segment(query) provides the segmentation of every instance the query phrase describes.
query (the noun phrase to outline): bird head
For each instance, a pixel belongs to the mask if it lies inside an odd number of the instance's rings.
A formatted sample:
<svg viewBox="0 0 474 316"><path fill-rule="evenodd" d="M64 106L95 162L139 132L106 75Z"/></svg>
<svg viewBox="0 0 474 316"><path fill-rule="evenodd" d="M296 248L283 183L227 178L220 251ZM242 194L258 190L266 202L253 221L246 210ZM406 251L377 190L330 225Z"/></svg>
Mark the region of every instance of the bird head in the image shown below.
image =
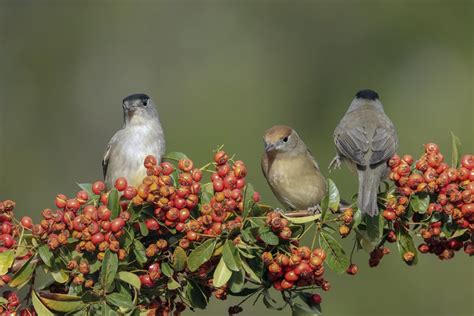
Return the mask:
<svg viewBox="0 0 474 316"><path fill-rule="evenodd" d="M297 133L290 127L283 125L276 125L266 131L263 138L264 140L265 150L267 153L272 152L286 152L294 150L298 145L300 143L300 139Z"/></svg>
<svg viewBox="0 0 474 316"><path fill-rule="evenodd" d="M349 107L348 112L351 112L360 108L364 106L369 106L373 107L377 110L383 112L383 106L379 99L379 97L378 93L372 90L368 89L364 89L357 92Z"/></svg>
<svg viewBox="0 0 474 316"><path fill-rule="evenodd" d="M140 93L130 95L123 99L122 106L124 114L124 118L125 124L136 123L140 123L145 120L151 118L158 116L155 105L149 96L145 94Z"/></svg>

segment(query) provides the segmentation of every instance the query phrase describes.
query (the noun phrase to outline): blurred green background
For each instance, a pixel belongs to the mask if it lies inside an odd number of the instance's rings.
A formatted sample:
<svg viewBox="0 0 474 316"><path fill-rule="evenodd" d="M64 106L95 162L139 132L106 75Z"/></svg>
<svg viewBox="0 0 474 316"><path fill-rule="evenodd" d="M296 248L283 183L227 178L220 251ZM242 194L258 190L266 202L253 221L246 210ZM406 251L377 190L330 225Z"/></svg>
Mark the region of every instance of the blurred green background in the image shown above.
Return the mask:
<svg viewBox="0 0 474 316"><path fill-rule="evenodd" d="M122 124L121 99L132 92L146 92L155 99L166 132L168 151L184 151L200 164L209 160L216 145L225 144L227 150L247 162L250 170L249 179L262 194L265 201L278 205L267 186L259 167L263 131L275 124L288 124L297 130L324 168L334 155L332 133L356 91L362 88L372 88L379 92L386 111L397 127L400 139L400 153L420 154L424 143L432 141L440 145L446 157L450 157L450 130L460 136L465 152L474 152L473 111L473 1L258 1L208 2L80 1L58 2L1 0L0 5L0 199L10 198L17 201L19 215L29 214L37 218L44 207L51 207L56 193L73 194L76 182L89 182L102 177L101 161L106 142ZM324 315L473 315L473 261L460 253L450 262L441 262L431 256L423 256L418 267L406 267L393 247L392 252L375 270L368 268L368 255L362 252L355 257L362 270L357 276L327 274L332 283L331 291L323 294ZM344 168L332 174L343 195L349 198L356 190L357 180ZM225 315L230 300L224 303L213 301L208 310L195 315ZM252 315L258 312L286 315L290 312L265 311L264 305L247 306L243 315Z"/></svg>

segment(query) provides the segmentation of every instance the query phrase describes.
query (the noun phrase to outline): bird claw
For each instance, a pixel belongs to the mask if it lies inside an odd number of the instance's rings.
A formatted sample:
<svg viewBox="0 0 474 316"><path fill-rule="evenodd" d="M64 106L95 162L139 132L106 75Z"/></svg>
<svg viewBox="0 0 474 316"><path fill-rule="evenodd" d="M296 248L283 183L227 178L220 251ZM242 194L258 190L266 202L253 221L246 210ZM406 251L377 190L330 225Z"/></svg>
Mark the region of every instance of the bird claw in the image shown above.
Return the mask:
<svg viewBox="0 0 474 316"><path fill-rule="evenodd" d="M274 211L282 215L286 214L284 213L286 212L282 209L280 208L276 208L272 211Z"/></svg>
<svg viewBox="0 0 474 316"><path fill-rule="evenodd" d="M329 165L329 168L330 172L335 169L341 169L342 160L340 156L338 155L336 155L332 160Z"/></svg>
<svg viewBox="0 0 474 316"><path fill-rule="evenodd" d="M320 214L322 211L321 207L319 206L321 205L316 205L312 207L310 207L307 209L309 213L313 215Z"/></svg>

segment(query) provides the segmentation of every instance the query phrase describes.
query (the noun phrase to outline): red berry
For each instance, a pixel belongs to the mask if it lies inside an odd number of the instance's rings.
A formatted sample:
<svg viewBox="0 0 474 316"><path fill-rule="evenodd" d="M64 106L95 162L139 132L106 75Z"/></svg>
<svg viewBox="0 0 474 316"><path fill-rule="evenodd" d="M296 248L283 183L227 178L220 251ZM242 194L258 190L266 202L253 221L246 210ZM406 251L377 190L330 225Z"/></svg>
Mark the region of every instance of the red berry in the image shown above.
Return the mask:
<svg viewBox="0 0 474 316"><path fill-rule="evenodd" d="M346 273L347 273L351 275L353 275L357 274L358 270L358 266L356 264L352 264L347 268Z"/></svg>
<svg viewBox="0 0 474 316"><path fill-rule="evenodd" d="M162 167L162 171L163 175L170 175L174 170L174 169L173 165L168 162L163 162L159 165Z"/></svg>
<svg viewBox="0 0 474 316"><path fill-rule="evenodd" d="M291 271L286 272L284 276L285 280L287 280L289 282L294 282L298 280L298 276L295 272L294 270L289 270Z"/></svg>
<svg viewBox="0 0 474 316"><path fill-rule="evenodd" d="M461 159L461 163L463 167L469 170L473 170L474 168L474 155L463 155Z"/></svg>
<svg viewBox="0 0 474 316"><path fill-rule="evenodd" d="M14 244L15 242L12 236L8 234L4 234L0 235L0 245L1 245L7 248L11 248Z"/></svg>
<svg viewBox="0 0 474 316"><path fill-rule="evenodd" d="M94 245L98 245L99 244L105 240L105 238L104 234L101 233L97 233L93 235L92 234L91 241Z"/></svg>
<svg viewBox="0 0 474 316"><path fill-rule="evenodd" d="M215 153L214 157L214 161L219 165L223 165L227 162L228 158L227 154L223 151L219 151Z"/></svg>
<svg viewBox="0 0 474 316"><path fill-rule="evenodd" d="M92 186L92 192L97 195L101 193L101 192L105 190L105 183L101 181L96 181L98 182L94 182Z"/></svg>
<svg viewBox="0 0 474 316"><path fill-rule="evenodd" d="M145 220L145 224L148 229L152 231L155 231L159 229L160 227L160 226L157 220L153 218L150 218Z"/></svg>
<svg viewBox="0 0 474 316"><path fill-rule="evenodd" d="M291 289L294 285L294 283L292 282L290 282L285 279L281 281L281 286L280 284L281 289L286 290Z"/></svg>
<svg viewBox="0 0 474 316"><path fill-rule="evenodd" d="M137 189L133 186L129 186L124 190L123 195L123 197L128 200L130 200L134 198L137 194Z"/></svg>
<svg viewBox="0 0 474 316"><path fill-rule="evenodd" d="M144 167L148 169L153 167L157 165L157 161L156 157L152 155L147 155L149 156L145 157L144 163Z"/></svg>
<svg viewBox="0 0 474 316"><path fill-rule="evenodd" d="M33 227L32 219L30 217L26 216L25 216L21 218L21 222L20 220L22 226L27 229L31 229L32 225Z"/></svg>
<svg viewBox="0 0 474 316"><path fill-rule="evenodd" d="M439 153L439 146L436 144L432 143L428 143L424 145L425 152L428 154L435 154Z"/></svg>
<svg viewBox="0 0 474 316"><path fill-rule="evenodd" d="M55 204L58 208L62 209L62 208L66 207L66 205L67 197L63 194L58 194L55 199Z"/></svg>
<svg viewBox="0 0 474 316"><path fill-rule="evenodd" d="M322 301L322 299L320 295L318 294L313 294L311 297L311 302L316 305L320 305Z"/></svg>
<svg viewBox="0 0 474 316"><path fill-rule="evenodd" d="M142 287L151 287L153 286L153 282L148 274L144 274L139 277L141 282Z"/></svg>
<svg viewBox="0 0 474 316"><path fill-rule="evenodd" d="M125 221L121 218L119 217L115 219L111 222L111 230L113 233L117 233L119 231L125 226Z"/></svg>
<svg viewBox="0 0 474 316"><path fill-rule="evenodd" d="M213 181L213 188L215 192L220 192L224 190L224 183L219 177L219 180Z"/></svg>
<svg viewBox="0 0 474 316"><path fill-rule="evenodd" d="M127 187L127 180L125 178L121 177L120 177L116 179L114 187L119 191L124 191Z"/></svg>

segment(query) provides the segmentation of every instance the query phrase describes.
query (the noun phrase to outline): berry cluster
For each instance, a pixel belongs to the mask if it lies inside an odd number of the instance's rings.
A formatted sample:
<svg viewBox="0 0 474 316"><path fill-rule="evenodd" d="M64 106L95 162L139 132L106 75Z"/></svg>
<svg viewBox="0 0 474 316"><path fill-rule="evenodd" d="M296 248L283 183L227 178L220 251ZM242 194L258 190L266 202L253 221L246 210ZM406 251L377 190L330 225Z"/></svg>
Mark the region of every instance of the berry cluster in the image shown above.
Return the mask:
<svg viewBox="0 0 474 316"><path fill-rule="evenodd" d="M312 251L306 246L296 247L291 249L291 254L279 253L279 252L274 255L270 252L263 252L262 259L267 268L267 278L272 283L274 288L279 291L288 290L296 286L298 287L315 285L327 292L330 288L330 283L323 278L324 270L323 262L326 258L326 254L323 249L317 248Z"/></svg>
<svg viewBox="0 0 474 316"><path fill-rule="evenodd" d="M273 211L268 213L267 213L265 222L267 226L271 228L273 232L277 234L280 239L285 240L289 240L292 236L292 231L290 227L289 226L289 221L285 218L283 218L281 213L279 212Z"/></svg>
<svg viewBox="0 0 474 316"><path fill-rule="evenodd" d="M8 200L0 201L0 234L0 253L15 246L16 242L15 237L18 236L18 231L17 227L13 224L13 211L15 207L15 202ZM25 221L26 224L26 218Z"/></svg>
<svg viewBox="0 0 474 316"><path fill-rule="evenodd" d="M390 197L385 206L383 213L384 218L390 222L394 222L399 227L410 220L424 227L419 231L425 242L418 247L419 251L423 253L433 253L441 259L449 259L454 256L454 252L464 248L465 252L470 255L474 254L474 247L470 237L474 228L474 155L465 155L461 158L459 168L451 167L444 161L444 157L435 143L429 143L424 146L425 153L415 162L412 156L408 155L401 157L397 155L391 158L388 164L391 169L390 178L395 183L397 196ZM408 263L414 254L409 252L404 258Z"/></svg>

